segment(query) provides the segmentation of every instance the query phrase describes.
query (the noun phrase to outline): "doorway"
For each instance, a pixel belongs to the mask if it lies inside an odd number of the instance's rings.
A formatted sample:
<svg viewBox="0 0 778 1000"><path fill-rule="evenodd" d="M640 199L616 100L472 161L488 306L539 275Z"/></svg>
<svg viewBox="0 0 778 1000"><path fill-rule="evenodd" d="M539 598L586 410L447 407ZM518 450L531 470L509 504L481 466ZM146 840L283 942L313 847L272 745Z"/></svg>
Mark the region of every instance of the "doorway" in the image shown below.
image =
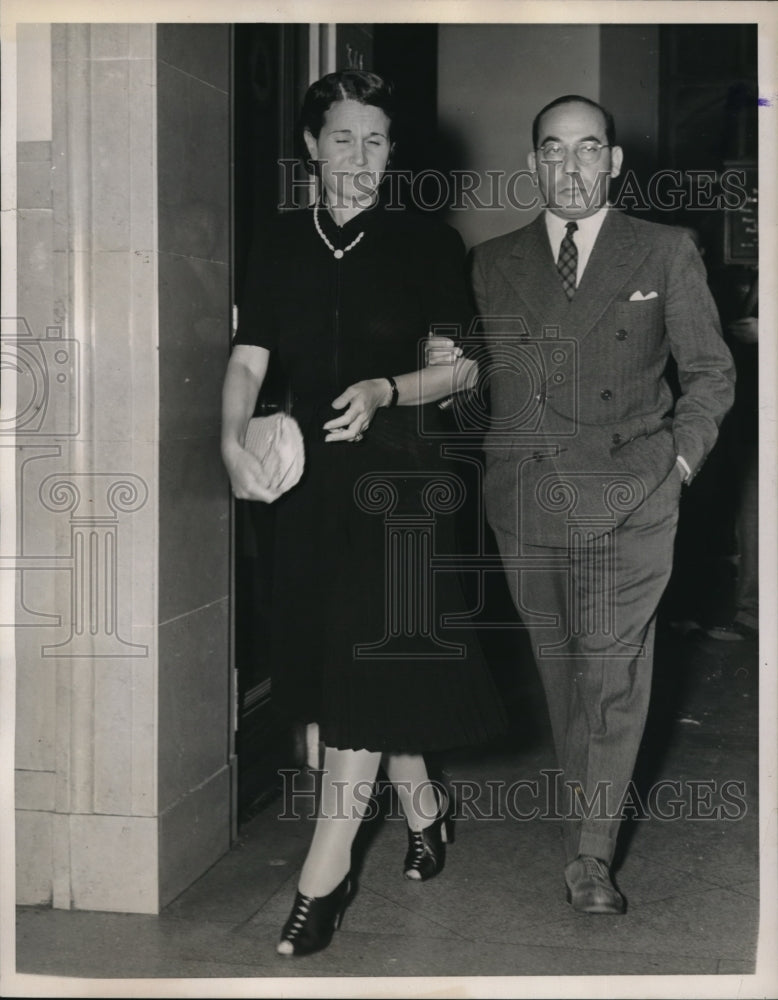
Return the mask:
<svg viewBox="0 0 778 1000"><path fill-rule="evenodd" d="M240 302L244 284L252 278L246 272L251 243L265 232L281 201L283 179L278 162L298 155L294 140L294 116L308 81L308 26L259 23L234 26L233 71L233 212L234 278L233 301ZM291 735L282 729L272 710L267 643L270 622L274 513L273 506L236 499L234 513L234 653L237 678L237 824L245 823L276 794L279 767L288 766L293 758L290 745ZM256 415L270 413L284 405L285 385L277 368L272 362L257 405Z"/></svg>
<svg viewBox="0 0 778 1000"><path fill-rule="evenodd" d="M252 280L246 269L252 240L260 238L280 206L290 209L304 201L304 170L299 165L293 176L297 186L290 197L291 168L280 163L305 157L295 121L310 79L310 51L315 25L254 23L234 25L233 66L233 219L234 301L239 302L246 282ZM273 712L267 642L270 624L274 521L273 505L236 500L234 511L234 654L237 677L237 824L244 824L280 791L278 769L302 762L301 734L283 729ZM326 25L326 39L335 55L325 57L326 45L321 37L320 65L352 66L378 72L396 81L398 102L405 125L401 166L416 170L433 158L437 100L437 25ZM270 413L285 405L285 381L272 361L255 413Z"/></svg>

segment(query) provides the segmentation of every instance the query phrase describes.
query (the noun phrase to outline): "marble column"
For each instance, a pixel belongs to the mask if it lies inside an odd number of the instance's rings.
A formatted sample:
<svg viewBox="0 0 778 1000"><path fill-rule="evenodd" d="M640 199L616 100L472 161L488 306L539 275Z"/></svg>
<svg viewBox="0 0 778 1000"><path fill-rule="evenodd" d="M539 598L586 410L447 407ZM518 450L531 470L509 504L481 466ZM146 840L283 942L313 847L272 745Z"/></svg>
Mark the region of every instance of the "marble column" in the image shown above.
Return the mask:
<svg viewBox="0 0 778 1000"><path fill-rule="evenodd" d="M229 496L218 459L218 383L226 361L229 327L229 30L225 25L59 24L50 26L45 78L51 81L51 135L18 144L18 317L14 318L19 409L14 436L0 435L0 447L16 446L18 522L16 553L0 553L0 569L16 576L17 710L17 892L19 901L80 909L155 912L228 849L230 836L231 728L228 592ZM40 34L27 50L22 32L18 56L41 58ZM217 144L206 143L197 126L208 127ZM205 218L211 244L197 238Z"/></svg>

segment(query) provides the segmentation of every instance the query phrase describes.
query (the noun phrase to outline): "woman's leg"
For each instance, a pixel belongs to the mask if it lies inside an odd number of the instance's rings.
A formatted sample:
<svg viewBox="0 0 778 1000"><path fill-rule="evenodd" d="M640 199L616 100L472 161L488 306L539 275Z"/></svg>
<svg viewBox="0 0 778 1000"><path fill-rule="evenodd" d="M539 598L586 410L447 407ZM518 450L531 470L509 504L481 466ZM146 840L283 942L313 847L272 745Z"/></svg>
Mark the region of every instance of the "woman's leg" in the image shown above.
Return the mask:
<svg viewBox="0 0 778 1000"><path fill-rule="evenodd" d="M351 846L368 806L381 758L380 752L325 747L320 802L313 838L299 880L299 892L307 896L320 897L328 894L341 882L351 866Z"/></svg>
<svg viewBox="0 0 778 1000"><path fill-rule="evenodd" d="M384 767L397 792L408 826L408 847L403 866L405 877L415 881L424 881L439 874L445 864L445 843L448 839L446 815L447 803L444 791L439 794L434 784L430 781L424 759L421 755L401 754L387 754L384 760Z"/></svg>
<svg viewBox="0 0 778 1000"><path fill-rule="evenodd" d="M351 867L351 849L354 838L371 800L371 795L381 758L381 753L362 750L341 750L325 747L319 808L312 840L301 874L292 911L282 930L276 952L286 956L310 954L327 947L340 920L350 892L350 880L346 877Z"/></svg>
<svg viewBox="0 0 778 1000"><path fill-rule="evenodd" d="M424 756L417 754L402 754L390 753L385 755L383 762L384 770L395 788L409 828L414 831L420 831L431 825L436 819L440 810L440 804L436 790L429 778Z"/></svg>

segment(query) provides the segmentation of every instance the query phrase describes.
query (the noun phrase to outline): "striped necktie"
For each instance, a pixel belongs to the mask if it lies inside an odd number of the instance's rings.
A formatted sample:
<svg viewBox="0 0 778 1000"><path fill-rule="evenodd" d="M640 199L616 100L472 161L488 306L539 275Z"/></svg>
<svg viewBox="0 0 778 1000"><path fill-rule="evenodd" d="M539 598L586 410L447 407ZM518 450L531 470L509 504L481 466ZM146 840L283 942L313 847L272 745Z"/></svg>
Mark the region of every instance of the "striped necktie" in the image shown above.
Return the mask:
<svg viewBox="0 0 778 1000"><path fill-rule="evenodd" d="M578 228L576 221L571 221L566 224L567 232L561 243L557 264L557 268L568 300L572 300L576 287L576 283L578 256L578 251L572 235Z"/></svg>

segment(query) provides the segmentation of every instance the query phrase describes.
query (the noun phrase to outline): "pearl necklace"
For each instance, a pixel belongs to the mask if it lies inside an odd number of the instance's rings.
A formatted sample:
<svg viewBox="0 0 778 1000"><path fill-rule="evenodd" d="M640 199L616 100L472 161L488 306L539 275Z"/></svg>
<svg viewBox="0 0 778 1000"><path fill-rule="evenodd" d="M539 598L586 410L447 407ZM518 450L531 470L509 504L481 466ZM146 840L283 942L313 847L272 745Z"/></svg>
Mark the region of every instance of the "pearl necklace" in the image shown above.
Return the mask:
<svg viewBox="0 0 778 1000"><path fill-rule="evenodd" d="M347 246L343 249L336 249L324 233L318 220L319 203L317 202L314 207L313 216L315 227L322 240L333 254L335 258L339 260L343 258L344 254L349 251L358 244L364 235L364 231L360 232L358 236Z"/></svg>

